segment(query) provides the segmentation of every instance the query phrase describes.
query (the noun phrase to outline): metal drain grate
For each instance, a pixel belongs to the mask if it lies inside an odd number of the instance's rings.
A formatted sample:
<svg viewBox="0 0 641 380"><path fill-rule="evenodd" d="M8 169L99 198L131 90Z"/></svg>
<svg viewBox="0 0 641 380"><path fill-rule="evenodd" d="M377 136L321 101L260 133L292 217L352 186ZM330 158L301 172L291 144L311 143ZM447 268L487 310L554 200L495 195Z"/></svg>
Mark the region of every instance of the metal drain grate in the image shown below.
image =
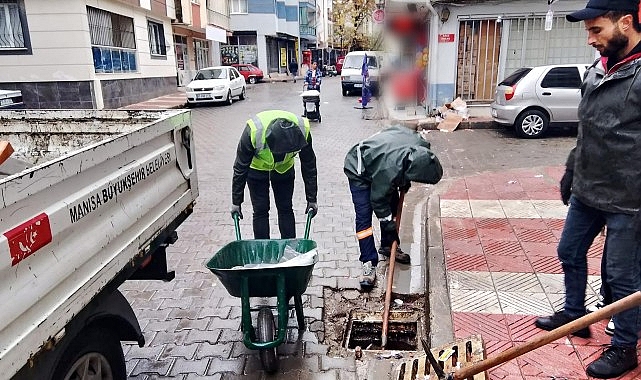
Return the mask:
<svg viewBox="0 0 641 380"><path fill-rule="evenodd" d="M348 324L348 328L344 346L349 349L354 349L358 346L365 350L381 350L382 321L380 313L374 313L352 312ZM418 349L419 324L419 314L416 312L398 311L391 311L388 329L388 341L385 350L408 351L414 351Z"/></svg>
<svg viewBox="0 0 641 380"><path fill-rule="evenodd" d="M483 342L480 336L475 335L465 339L458 340L452 344L442 346L431 350L443 368L445 373L453 373L456 369L465 367L472 364L485 359L485 351ZM423 355L412 359L404 361L395 368L393 379L400 380L437 380L438 378L435 372L432 368L426 355ZM480 373L465 380L487 380L487 373Z"/></svg>

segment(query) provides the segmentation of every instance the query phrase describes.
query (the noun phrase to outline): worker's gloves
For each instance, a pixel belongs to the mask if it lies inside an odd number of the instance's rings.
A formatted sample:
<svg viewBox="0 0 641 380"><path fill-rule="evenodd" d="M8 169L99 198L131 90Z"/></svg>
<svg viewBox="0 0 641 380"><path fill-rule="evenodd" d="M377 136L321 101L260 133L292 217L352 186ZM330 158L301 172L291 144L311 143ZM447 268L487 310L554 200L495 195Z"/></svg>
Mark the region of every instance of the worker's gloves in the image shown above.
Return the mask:
<svg viewBox="0 0 641 380"><path fill-rule="evenodd" d="M308 213L310 214L312 218L315 217L318 211L318 206L316 202L307 202L307 205L305 213L307 214Z"/></svg>
<svg viewBox="0 0 641 380"><path fill-rule="evenodd" d="M560 182L560 189L561 199L564 205L569 205L569 201L572 193L571 190L573 179L573 170L567 170L567 168Z"/></svg>
<svg viewBox="0 0 641 380"><path fill-rule="evenodd" d="M241 206L239 205L232 205L231 210L231 215L233 219L237 214L240 219L243 219L243 215L241 210Z"/></svg>

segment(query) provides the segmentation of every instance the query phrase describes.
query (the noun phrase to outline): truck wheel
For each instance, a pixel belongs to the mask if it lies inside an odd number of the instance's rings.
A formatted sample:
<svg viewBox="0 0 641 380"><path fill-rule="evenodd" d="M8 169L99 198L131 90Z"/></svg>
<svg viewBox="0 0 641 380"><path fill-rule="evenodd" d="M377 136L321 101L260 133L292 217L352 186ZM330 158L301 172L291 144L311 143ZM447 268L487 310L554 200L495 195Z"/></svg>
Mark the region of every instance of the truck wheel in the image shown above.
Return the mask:
<svg viewBox="0 0 641 380"><path fill-rule="evenodd" d="M69 345L67 350L62 356L54 373L53 379L72 380L127 380L125 361L120 341L107 331L103 329L89 327L81 331Z"/></svg>
<svg viewBox="0 0 641 380"><path fill-rule="evenodd" d="M274 340L275 332L273 312L268 307L264 307L259 310L258 316L257 327L258 342L270 342ZM260 349L259 354L263 368L267 373L272 374L278 370L278 360L276 351L276 347L269 349Z"/></svg>
<svg viewBox="0 0 641 380"><path fill-rule="evenodd" d="M344 89L342 89L342 94L343 96L347 96L348 94L348 90Z"/></svg>

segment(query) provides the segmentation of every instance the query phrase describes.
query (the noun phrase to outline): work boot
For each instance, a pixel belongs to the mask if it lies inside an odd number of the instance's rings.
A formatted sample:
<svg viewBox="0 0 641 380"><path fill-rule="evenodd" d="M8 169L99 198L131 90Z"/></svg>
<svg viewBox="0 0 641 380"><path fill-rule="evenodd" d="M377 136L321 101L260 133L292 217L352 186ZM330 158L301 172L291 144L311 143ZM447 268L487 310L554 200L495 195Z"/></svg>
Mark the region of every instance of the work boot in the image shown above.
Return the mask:
<svg viewBox="0 0 641 380"><path fill-rule="evenodd" d="M402 251L400 247L397 246L395 258L395 261L402 264L410 264L410 256ZM382 247L378 249L378 254L388 258L390 257L391 248L389 247Z"/></svg>
<svg viewBox="0 0 641 380"><path fill-rule="evenodd" d="M637 356L636 347L627 348L616 346L610 346L603 352L599 358L586 367L586 375L597 378L605 379L618 377L628 371L637 367Z"/></svg>
<svg viewBox="0 0 641 380"><path fill-rule="evenodd" d="M371 262L369 261L362 264L362 275L360 279L360 285L363 291L371 291L374 286L376 279L376 266L373 266Z"/></svg>
<svg viewBox="0 0 641 380"><path fill-rule="evenodd" d="M548 317L541 317L537 318L535 322L535 326L544 330L550 331L569 323L578 318L578 317L573 318L567 315L564 311L560 311ZM590 338L591 334L589 327L587 327L574 332L571 334L582 338Z"/></svg>
<svg viewBox="0 0 641 380"><path fill-rule="evenodd" d="M613 336L615 332L615 325L613 319L614 318L611 318L608 323L605 329L604 330L605 333L610 336Z"/></svg>

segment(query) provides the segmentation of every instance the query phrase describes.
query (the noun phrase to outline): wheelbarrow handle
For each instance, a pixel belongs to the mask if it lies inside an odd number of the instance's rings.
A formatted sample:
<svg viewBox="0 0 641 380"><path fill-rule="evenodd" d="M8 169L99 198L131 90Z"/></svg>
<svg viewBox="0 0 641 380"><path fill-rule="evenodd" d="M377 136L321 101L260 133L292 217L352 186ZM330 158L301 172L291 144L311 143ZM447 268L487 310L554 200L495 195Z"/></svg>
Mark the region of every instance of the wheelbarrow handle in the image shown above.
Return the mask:
<svg viewBox="0 0 641 380"><path fill-rule="evenodd" d="M235 213L231 215L234 221L235 234L236 238L237 241L241 240L241 235L239 221L240 217L239 214ZM308 239L311 225L311 221L314 216L311 212L308 212L307 215L306 224L305 228L304 239Z"/></svg>

